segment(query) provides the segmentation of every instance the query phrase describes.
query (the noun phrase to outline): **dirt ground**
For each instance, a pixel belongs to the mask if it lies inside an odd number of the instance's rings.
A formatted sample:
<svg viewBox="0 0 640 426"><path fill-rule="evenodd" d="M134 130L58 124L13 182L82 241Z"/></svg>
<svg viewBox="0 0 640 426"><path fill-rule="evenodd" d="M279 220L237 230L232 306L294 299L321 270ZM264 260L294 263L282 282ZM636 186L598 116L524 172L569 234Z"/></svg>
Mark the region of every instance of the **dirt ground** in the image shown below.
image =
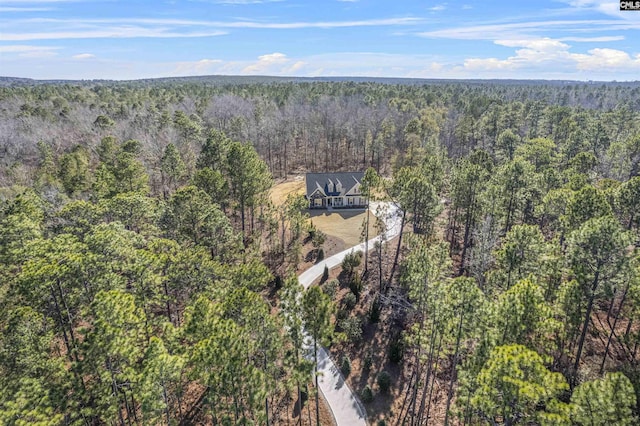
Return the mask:
<svg viewBox="0 0 640 426"><path fill-rule="evenodd" d="M289 194L299 194L304 195L305 191L304 183L304 176L300 175L278 183L272 187L269 196L274 205L279 206L283 204Z"/></svg>
<svg viewBox="0 0 640 426"><path fill-rule="evenodd" d="M302 415L301 416L296 401L290 400L279 405L276 409L276 414L272 419L271 424L275 425L308 426L316 426L315 396L312 384L309 387L310 394L303 399ZM336 424L331 411L321 393L320 396L320 426L335 426Z"/></svg>

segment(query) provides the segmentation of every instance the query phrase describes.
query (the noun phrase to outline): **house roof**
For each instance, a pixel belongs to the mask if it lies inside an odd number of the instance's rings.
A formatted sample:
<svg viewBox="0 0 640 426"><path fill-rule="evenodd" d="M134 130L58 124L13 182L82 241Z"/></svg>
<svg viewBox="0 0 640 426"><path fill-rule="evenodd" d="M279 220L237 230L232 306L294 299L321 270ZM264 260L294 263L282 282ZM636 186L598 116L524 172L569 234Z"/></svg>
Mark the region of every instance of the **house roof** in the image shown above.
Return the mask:
<svg viewBox="0 0 640 426"><path fill-rule="evenodd" d="M306 193L308 197L319 188L328 196L343 196L348 192L358 183L362 181L364 174L363 172L338 172L334 173L306 173ZM342 186L342 191L335 191L333 186L339 182Z"/></svg>

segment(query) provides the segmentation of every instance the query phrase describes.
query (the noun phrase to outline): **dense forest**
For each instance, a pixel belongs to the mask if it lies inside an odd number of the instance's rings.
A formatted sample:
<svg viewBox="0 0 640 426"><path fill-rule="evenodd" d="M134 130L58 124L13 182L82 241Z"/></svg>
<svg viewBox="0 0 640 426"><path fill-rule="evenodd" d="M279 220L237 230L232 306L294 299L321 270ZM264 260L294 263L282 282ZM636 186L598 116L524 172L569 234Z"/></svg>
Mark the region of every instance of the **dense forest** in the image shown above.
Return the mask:
<svg viewBox="0 0 640 426"><path fill-rule="evenodd" d="M280 79L202 78L124 82L60 82L6 81L0 87L0 304L0 425L267 424L317 424L320 410L306 338L328 346L367 408L370 423L392 425L453 424L637 425L640 413L640 83L392 81L287 81ZM303 291L296 277L310 258L322 258L323 234L308 223L305 199L293 195L277 206L268 197L274 181L311 171L366 170L364 190L372 198L400 205L404 232L367 253L346 258L337 277L326 272L319 285Z"/></svg>

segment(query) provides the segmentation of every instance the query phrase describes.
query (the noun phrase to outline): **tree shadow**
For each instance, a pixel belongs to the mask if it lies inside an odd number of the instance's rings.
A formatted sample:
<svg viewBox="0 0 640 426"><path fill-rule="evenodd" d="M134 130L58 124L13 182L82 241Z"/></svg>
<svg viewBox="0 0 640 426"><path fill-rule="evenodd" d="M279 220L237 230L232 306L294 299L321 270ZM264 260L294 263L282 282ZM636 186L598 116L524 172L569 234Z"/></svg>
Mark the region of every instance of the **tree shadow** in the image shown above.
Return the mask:
<svg viewBox="0 0 640 426"><path fill-rule="evenodd" d="M306 391L302 389L300 391L300 396L296 402L295 401L294 407L292 413L292 418L297 418L301 413L301 409L303 409L308 399L308 395Z"/></svg>

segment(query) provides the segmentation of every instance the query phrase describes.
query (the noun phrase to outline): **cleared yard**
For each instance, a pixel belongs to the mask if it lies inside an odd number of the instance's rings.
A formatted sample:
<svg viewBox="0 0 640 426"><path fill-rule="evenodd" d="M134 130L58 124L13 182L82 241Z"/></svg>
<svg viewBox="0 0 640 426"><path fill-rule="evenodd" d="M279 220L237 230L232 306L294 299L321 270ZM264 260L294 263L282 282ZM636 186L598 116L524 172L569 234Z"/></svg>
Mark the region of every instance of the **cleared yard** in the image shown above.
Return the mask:
<svg viewBox="0 0 640 426"><path fill-rule="evenodd" d="M310 220L315 226L326 234L340 239L345 242L345 247L349 247L360 243L361 239L362 225L367 213L363 210L335 210L328 212L325 210L310 210ZM369 240L378 235L378 233L375 227L376 217L370 213L369 234Z"/></svg>
<svg viewBox="0 0 640 426"><path fill-rule="evenodd" d="M290 180L277 184L271 188L270 193L270 198L274 205L279 206L283 204L289 194L296 194L305 195L305 188L304 186L305 182L303 176L297 176L291 180Z"/></svg>
<svg viewBox="0 0 640 426"><path fill-rule="evenodd" d="M359 209L357 210L333 210L329 212L326 210L308 210L310 216L310 220L316 227L329 236L334 237L344 242L344 247L352 246L361 242L362 223L366 215L366 210ZM270 192L270 197L273 203L277 206L282 205L289 194L295 193L305 195L305 185L304 176L295 176L297 177L275 185ZM375 227L376 220L375 216L371 213L369 229L369 240L379 234Z"/></svg>

